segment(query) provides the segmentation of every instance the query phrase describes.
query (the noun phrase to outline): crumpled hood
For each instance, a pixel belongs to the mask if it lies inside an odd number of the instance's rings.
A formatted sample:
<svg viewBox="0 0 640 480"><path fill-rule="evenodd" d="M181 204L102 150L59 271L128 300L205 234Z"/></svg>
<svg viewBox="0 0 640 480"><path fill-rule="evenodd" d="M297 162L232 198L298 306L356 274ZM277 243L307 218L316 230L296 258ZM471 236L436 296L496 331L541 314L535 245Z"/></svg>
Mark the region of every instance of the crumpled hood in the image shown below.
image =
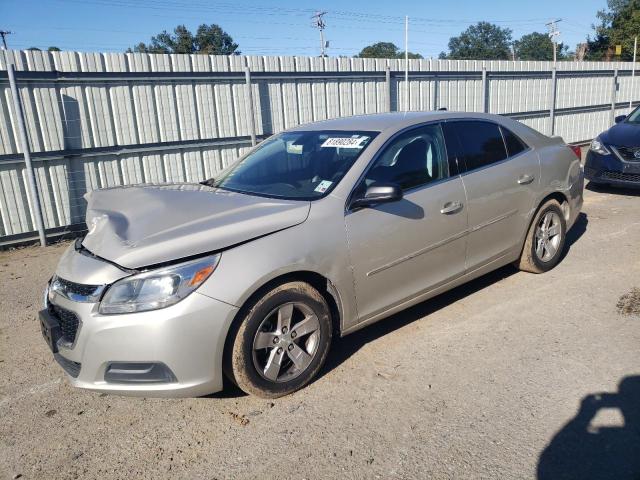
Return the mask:
<svg viewBox="0 0 640 480"><path fill-rule="evenodd" d="M180 259L190 256L218 250L296 225L306 220L310 207L310 202L281 200L248 195L222 190L198 184L143 185L96 190L84 195L88 203L86 217L88 233L81 244L93 254L127 268L138 268Z"/></svg>
<svg viewBox="0 0 640 480"><path fill-rule="evenodd" d="M640 125L622 122L613 126L602 135L604 141L609 144L617 146L635 147L640 146Z"/></svg>

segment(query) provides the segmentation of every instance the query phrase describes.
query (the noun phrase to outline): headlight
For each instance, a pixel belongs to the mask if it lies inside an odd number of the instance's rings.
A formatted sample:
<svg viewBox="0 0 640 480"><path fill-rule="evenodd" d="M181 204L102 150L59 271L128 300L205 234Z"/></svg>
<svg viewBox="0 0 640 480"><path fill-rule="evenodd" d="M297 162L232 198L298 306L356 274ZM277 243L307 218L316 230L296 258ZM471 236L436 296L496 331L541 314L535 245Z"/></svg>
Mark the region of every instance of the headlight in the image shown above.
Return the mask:
<svg viewBox="0 0 640 480"><path fill-rule="evenodd" d="M160 309L175 304L186 297L201 285L211 274L215 269L221 256L217 254L183 263L150 271L124 278L116 282L108 289L101 302L99 308L100 314L117 314L139 312Z"/></svg>
<svg viewBox="0 0 640 480"><path fill-rule="evenodd" d="M601 141L600 137L595 137L597 138L593 139L590 145L590 150L601 155L606 155L610 154L610 152Z"/></svg>

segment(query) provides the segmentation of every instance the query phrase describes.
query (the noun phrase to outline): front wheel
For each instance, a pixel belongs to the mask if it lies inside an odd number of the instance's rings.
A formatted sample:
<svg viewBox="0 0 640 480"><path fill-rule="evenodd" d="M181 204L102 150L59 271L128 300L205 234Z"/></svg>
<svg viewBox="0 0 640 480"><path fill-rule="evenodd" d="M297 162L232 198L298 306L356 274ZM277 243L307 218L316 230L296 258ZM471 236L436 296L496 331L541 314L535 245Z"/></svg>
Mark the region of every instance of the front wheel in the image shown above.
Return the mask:
<svg viewBox="0 0 640 480"><path fill-rule="evenodd" d="M521 270L536 273L542 273L550 270L556 266L560 260L564 249L566 234L566 222L560 204L555 200L549 200L542 205L536 214L529 230L518 266Z"/></svg>
<svg viewBox="0 0 640 480"><path fill-rule="evenodd" d="M243 317L237 329L232 334L225 360L225 371L232 381L245 392L266 398L276 398L293 392L303 387L313 379L324 363L331 343L332 329L329 306L324 298L315 288L304 282L289 282L273 289L253 303Z"/></svg>

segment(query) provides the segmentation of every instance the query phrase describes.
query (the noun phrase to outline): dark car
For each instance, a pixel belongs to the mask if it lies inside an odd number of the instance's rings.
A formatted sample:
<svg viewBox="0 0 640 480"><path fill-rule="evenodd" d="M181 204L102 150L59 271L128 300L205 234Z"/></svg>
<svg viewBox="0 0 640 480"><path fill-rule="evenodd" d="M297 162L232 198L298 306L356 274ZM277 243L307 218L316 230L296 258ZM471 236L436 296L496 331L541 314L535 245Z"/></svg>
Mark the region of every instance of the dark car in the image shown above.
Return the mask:
<svg viewBox="0 0 640 480"><path fill-rule="evenodd" d="M627 116L619 116L615 118L616 124L608 130L602 133L592 141L587 156L584 169L585 178L596 184L607 184L628 187L640 187L640 107L638 107Z"/></svg>

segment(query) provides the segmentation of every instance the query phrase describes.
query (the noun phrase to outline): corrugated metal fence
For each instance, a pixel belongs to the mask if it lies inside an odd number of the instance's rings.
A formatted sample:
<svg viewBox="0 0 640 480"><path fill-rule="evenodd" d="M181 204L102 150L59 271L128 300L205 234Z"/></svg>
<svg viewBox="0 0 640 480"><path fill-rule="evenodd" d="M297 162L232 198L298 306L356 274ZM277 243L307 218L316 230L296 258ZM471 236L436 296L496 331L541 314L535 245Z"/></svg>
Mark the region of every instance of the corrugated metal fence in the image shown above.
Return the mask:
<svg viewBox="0 0 640 480"><path fill-rule="evenodd" d="M213 175L250 147L252 135L259 139L295 125L335 117L404 109L405 101L404 62L400 60L341 58L175 55L16 51L7 51L15 66L42 205L45 227L52 236L83 223L85 205L82 196L90 189L147 182L200 181ZM612 124L614 115L628 112L629 102L640 100L639 90L631 85L631 63L559 63L556 72L550 62L455 61L429 60L409 60L409 110L431 110L444 107L450 110L479 111L509 115L546 134L562 135L567 142L587 141ZM24 162L20 152L12 98L7 80L5 58L0 55L0 244L9 244L33 236L35 225L28 194Z"/></svg>

